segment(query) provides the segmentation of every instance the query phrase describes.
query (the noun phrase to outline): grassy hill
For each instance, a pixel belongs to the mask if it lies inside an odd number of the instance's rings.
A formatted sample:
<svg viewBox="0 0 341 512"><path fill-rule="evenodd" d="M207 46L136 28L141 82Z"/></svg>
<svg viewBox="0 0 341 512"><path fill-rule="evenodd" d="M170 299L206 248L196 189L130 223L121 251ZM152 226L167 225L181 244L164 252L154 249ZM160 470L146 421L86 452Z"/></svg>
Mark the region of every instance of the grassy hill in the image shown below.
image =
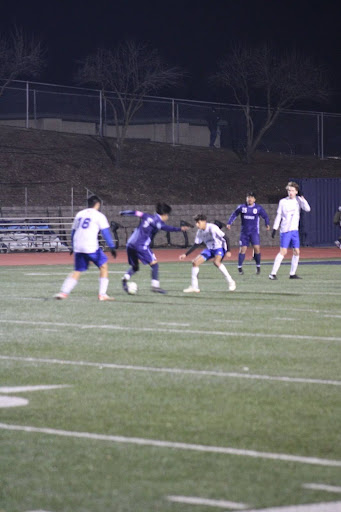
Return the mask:
<svg viewBox="0 0 341 512"><path fill-rule="evenodd" d="M91 136L4 127L0 127L0 196L1 206L20 206L24 200L24 191L26 187L28 205L54 206L70 204L70 191L73 186L74 204L83 204L87 188L98 194L109 204L150 204L162 199L174 205L185 204L236 203L243 199L248 189L256 191L258 203L274 203L283 196L286 183L290 178L323 177L341 177L341 160L319 160L315 158L257 152L253 164L242 163L230 150L179 146L136 140L127 141L119 170L114 166L115 140Z"/></svg>

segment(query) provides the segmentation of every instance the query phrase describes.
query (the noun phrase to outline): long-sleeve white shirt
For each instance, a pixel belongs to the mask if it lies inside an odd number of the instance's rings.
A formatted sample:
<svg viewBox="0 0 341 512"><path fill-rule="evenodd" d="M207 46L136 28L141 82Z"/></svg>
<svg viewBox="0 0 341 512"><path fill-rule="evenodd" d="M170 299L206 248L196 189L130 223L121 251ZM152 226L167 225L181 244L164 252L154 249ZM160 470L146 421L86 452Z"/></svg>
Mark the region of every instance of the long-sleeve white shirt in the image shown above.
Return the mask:
<svg viewBox="0 0 341 512"><path fill-rule="evenodd" d="M282 233L290 231L295 231L299 229L300 211L302 209L307 212L311 210L310 206L306 200L300 196L296 196L295 198L291 199L287 197L280 200L278 205L277 214L274 222L273 229L277 230L281 223L280 232Z"/></svg>
<svg viewBox="0 0 341 512"><path fill-rule="evenodd" d="M206 229L198 229L195 239L195 244L205 243L206 247L211 250L222 248L225 250L227 250L226 240L224 238L224 233L219 227L212 223L206 222Z"/></svg>

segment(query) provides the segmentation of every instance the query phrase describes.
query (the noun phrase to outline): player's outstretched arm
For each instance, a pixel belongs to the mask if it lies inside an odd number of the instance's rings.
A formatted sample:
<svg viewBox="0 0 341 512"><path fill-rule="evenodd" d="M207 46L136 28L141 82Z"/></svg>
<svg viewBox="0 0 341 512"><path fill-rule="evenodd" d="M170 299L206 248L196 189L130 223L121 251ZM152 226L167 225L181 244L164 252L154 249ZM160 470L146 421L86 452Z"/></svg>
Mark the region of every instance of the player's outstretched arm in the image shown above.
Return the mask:
<svg viewBox="0 0 341 512"><path fill-rule="evenodd" d="M181 260L187 259L186 258L186 257L199 247L202 244L193 244L187 251L187 252L180 255L179 258Z"/></svg>
<svg viewBox="0 0 341 512"><path fill-rule="evenodd" d="M133 210L123 210L119 212L120 217L121 216L133 216L142 217L143 213L144 212Z"/></svg>

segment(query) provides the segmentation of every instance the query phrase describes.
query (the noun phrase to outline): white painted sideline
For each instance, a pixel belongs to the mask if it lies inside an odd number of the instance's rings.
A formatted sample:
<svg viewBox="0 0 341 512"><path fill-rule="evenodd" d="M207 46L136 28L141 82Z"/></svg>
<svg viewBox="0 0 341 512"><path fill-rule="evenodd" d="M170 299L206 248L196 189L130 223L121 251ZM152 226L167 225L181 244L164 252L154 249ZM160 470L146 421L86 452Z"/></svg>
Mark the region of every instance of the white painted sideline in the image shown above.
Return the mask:
<svg viewBox="0 0 341 512"><path fill-rule="evenodd" d="M307 484L303 484L302 487L306 489L316 490L320 490L328 492L339 493L341 493L341 487L328 485L324 484L309 483Z"/></svg>
<svg viewBox="0 0 341 512"><path fill-rule="evenodd" d="M68 387L70 387L70 385L36 385L34 386L19 386L9 387L3 386L5 387L0 387L0 393L14 393L27 392L38 391L47 390L58 389Z"/></svg>
<svg viewBox="0 0 341 512"><path fill-rule="evenodd" d="M0 355L0 360L10 360L36 363L68 365L76 366L95 367L102 369L104 368L121 370L163 373L204 376L210 376L224 378L236 378L293 383L328 385L341 386L341 381L335 380L328 380L305 378L296 377L276 376L230 372L223 372L207 370L199 370L175 368L163 368L138 366L109 363L101 363L82 361L78 361L51 359Z"/></svg>
<svg viewBox="0 0 341 512"><path fill-rule="evenodd" d="M236 510L243 510L248 507L248 505L240 503L223 500L217 500L201 498L197 497L175 496L169 495L171 496L167 496L167 500L173 502L188 504L193 505L202 505L211 506L217 508L228 508Z"/></svg>
<svg viewBox="0 0 341 512"><path fill-rule="evenodd" d="M284 506L272 508L268 508L247 510L244 512L341 512L341 501L336 502L330 502L306 504L302 505Z"/></svg>
<svg viewBox="0 0 341 512"><path fill-rule="evenodd" d="M13 407L26 406L29 402L27 399L19 397L8 396L4 395L0 395L0 408L8 408Z"/></svg>
<svg viewBox="0 0 341 512"><path fill-rule="evenodd" d="M167 448L179 450L193 451L226 455L232 455L279 461L331 467L341 467L341 460L325 459L320 458L278 453L264 452L243 449L195 444L139 438L83 432L59 430L50 428L42 428L31 426L26 426L0 423L0 430L19 431L31 433L38 433L66 437L86 439L126 444L132 444L142 446L149 446L161 448Z"/></svg>
<svg viewBox="0 0 341 512"><path fill-rule="evenodd" d="M251 336L255 338L292 339L297 340L322 341L334 341L341 342L341 337L315 336L293 334L263 333L238 332L218 331L197 330L189 329L173 329L126 326L122 326L110 324L106 325L68 323L60 322L33 321L0 319L0 323L18 325L53 326L82 329L100 329L120 331L154 332L157 333L175 333L183 335L190 334L210 336L234 337L242 337Z"/></svg>

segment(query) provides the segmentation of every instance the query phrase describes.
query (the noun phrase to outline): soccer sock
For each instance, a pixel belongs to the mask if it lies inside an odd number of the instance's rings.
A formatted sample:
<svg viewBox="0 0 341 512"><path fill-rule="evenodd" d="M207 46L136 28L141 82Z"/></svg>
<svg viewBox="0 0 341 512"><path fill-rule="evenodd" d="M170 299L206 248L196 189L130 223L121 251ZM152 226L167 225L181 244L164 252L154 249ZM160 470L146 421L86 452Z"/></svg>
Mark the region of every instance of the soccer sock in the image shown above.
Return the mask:
<svg viewBox="0 0 341 512"><path fill-rule="evenodd" d="M238 256L238 267L241 268L245 259L245 254L239 253Z"/></svg>
<svg viewBox="0 0 341 512"><path fill-rule="evenodd" d="M109 282L109 280L108 278L100 277L99 280L99 295L104 295L106 294Z"/></svg>
<svg viewBox="0 0 341 512"><path fill-rule="evenodd" d="M292 257L291 264L290 275L295 275L298 265L299 259L299 255L293 255Z"/></svg>
<svg viewBox="0 0 341 512"><path fill-rule="evenodd" d="M151 275L152 279L151 282L151 286L154 288L158 288L160 287L160 283L158 279L158 274L159 266L157 262L156 264L152 265L151 266Z"/></svg>
<svg viewBox="0 0 341 512"><path fill-rule="evenodd" d="M276 275L279 268L281 264L284 257L281 253L278 253L275 258L273 266L271 273L272 274Z"/></svg>
<svg viewBox="0 0 341 512"><path fill-rule="evenodd" d="M256 263L256 266L260 266L261 258L261 253L255 253L254 255L254 259Z"/></svg>
<svg viewBox="0 0 341 512"><path fill-rule="evenodd" d="M225 278L229 283L233 281L232 277L231 276L224 265L225 264L220 264L220 266L218 268L222 273L225 277Z"/></svg>
<svg viewBox="0 0 341 512"><path fill-rule="evenodd" d="M193 266L192 267L192 273L191 280L191 284L193 288L198 289L199 285L198 286L198 281L199 267Z"/></svg>
<svg viewBox="0 0 341 512"><path fill-rule="evenodd" d="M158 276L159 266L157 262L156 264L152 265L151 266L151 274L152 280L157 281L158 281Z"/></svg>
<svg viewBox="0 0 341 512"><path fill-rule="evenodd" d="M78 281L70 276L68 276L65 280L61 288L61 292L67 294L69 294L74 288L77 285Z"/></svg>

